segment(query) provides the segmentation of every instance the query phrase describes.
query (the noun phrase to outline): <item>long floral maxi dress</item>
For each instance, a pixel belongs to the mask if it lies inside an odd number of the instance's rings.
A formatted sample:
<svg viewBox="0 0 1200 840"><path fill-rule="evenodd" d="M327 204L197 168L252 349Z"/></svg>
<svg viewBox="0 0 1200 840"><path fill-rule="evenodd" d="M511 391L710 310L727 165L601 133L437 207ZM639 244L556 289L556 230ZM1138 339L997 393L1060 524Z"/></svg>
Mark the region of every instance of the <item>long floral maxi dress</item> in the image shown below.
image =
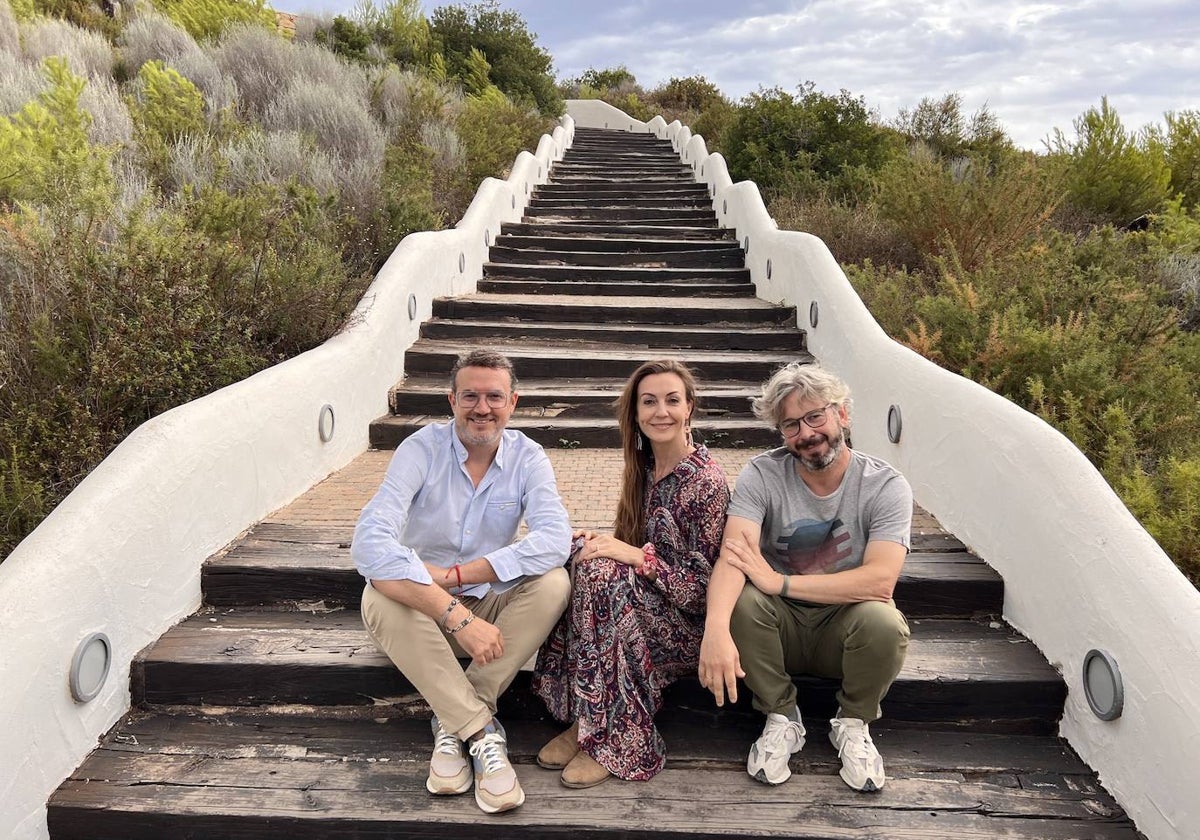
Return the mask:
<svg viewBox="0 0 1200 840"><path fill-rule="evenodd" d="M663 689L680 677L696 671L704 625L707 585L719 551L730 494L725 474L702 445L647 492L646 540L654 544L659 561L656 581L635 574L633 567L603 557L577 563L570 605L540 651L532 685L554 717L564 722L578 721L580 748L615 776L624 779L649 779L659 772L665 764L665 744L654 724Z"/></svg>

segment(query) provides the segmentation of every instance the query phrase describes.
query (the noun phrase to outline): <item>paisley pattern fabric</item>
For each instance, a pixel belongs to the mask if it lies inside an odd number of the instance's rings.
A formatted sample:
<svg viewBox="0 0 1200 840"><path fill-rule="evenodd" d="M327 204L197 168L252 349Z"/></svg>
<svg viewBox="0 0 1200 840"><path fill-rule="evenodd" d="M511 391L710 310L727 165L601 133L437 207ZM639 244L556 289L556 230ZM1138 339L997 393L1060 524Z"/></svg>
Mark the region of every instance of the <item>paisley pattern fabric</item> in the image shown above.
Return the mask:
<svg viewBox="0 0 1200 840"><path fill-rule="evenodd" d="M702 445L647 492L646 541L653 543L659 559L657 579L652 582L634 573L634 568L604 557L574 563L572 600L539 654L532 686L555 718L565 722L578 720L580 747L613 775L623 779L650 779L665 766L665 744L654 723L664 688L683 675L696 673L703 629L707 585L718 554L730 495L726 475Z"/></svg>

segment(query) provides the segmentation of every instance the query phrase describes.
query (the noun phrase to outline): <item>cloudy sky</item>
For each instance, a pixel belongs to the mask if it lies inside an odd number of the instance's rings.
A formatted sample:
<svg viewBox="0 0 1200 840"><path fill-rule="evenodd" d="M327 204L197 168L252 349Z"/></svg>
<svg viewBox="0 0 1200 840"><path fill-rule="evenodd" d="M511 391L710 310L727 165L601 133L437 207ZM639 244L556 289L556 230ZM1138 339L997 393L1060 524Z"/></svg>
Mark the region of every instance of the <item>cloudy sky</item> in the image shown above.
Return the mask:
<svg viewBox="0 0 1200 840"><path fill-rule="evenodd" d="M1107 95L1128 129L1161 122L1167 110L1200 109L1200 4L1193 0L1012 0L741 0L598 0L502 0L502 5L520 13L554 60L558 78L572 78L589 68L627 67L647 90L672 77L702 75L734 99L765 86L793 90L806 79L828 94L844 89L863 97L886 121L925 98L958 91L968 113L986 104L1018 144L1037 149L1056 127L1072 135L1072 121ZM353 8L356 0L296 0L294 9L281 0L276 8L343 13ZM426 0L426 13L443 4Z"/></svg>

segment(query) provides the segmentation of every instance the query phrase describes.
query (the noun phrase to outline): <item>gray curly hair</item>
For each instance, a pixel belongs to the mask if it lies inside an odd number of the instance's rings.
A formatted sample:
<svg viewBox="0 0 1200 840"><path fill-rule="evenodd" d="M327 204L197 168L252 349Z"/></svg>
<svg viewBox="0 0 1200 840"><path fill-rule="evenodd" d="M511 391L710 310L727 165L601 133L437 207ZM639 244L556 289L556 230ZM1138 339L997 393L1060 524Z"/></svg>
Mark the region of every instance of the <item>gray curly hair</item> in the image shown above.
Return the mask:
<svg viewBox="0 0 1200 840"><path fill-rule="evenodd" d="M813 398L829 403L845 407L848 415L851 405L849 386L836 375L815 365L793 362L777 370L763 386L760 396L752 400L752 410L756 417L764 423L775 426L782 420L782 404L792 393L798 393L801 400Z"/></svg>

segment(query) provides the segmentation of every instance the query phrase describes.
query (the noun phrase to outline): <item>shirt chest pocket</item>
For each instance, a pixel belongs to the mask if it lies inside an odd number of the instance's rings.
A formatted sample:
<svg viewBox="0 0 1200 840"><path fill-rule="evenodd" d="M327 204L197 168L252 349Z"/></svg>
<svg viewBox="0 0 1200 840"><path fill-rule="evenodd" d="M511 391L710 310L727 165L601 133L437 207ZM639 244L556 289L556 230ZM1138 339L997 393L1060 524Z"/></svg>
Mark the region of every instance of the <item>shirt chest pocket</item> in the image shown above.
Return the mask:
<svg viewBox="0 0 1200 840"><path fill-rule="evenodd" d="M489 499L486 506L487 515L509 516L513 515L519 510L518 501L514 499Z"/></svg>

